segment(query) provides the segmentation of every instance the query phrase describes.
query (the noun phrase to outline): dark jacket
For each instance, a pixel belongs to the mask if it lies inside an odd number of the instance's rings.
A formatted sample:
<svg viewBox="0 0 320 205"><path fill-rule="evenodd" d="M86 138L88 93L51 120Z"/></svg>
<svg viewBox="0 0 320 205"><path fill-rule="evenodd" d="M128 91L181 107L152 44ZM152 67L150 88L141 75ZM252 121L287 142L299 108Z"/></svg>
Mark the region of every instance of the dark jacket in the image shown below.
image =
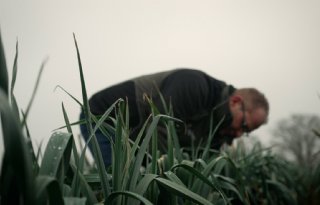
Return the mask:
<svg viewBox="0 0 320 205"><path fill-rule="evenodd" d="M201 141L205 143L205 139L208 137L210 122L210 115L213 110L213 126L217 125L221 118L226 117L221 127L228 126L232 121L227 101L229 96L236 90L231 86L222 81L216 79L199 70L187 69L174 69L176 70L167 71L149 75L142 76L113 86L105 89L93 95L89 102L92 114L101 115L119 98L128 99L130 122L130 126L134 131L138 131L141 126L150 114L150 107L142 95L147 95L154 103L161 112L165 114L163 104L159 94L159 90L167 104L171 103L173 108L174 116L184 122L185 126L180 126L179 133L179 141L181 146L190 146L192 134L194 137L194 142L198 143ZM216 135L212 145L213 148L219 148L223 142ZM165 141L165 137L161 136L164 138L160 141Z"/></svg>

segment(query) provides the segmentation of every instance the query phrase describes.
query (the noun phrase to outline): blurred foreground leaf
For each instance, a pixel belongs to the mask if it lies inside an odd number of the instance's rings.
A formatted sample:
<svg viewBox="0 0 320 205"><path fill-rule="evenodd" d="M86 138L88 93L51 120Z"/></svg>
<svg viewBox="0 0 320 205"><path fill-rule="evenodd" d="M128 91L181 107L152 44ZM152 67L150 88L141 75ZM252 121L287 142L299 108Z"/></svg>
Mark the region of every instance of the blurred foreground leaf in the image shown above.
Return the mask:
<svg viewBox="0 0 320 205"><path fill-rule="evenodd" d="M21 203L32 204L34 203L33 180L32 165L29 152L27 148L25 139L21 131L20 123L15 114L11 110L9 105L7 96L1 88L0 90L0 107L2 128L3 134L3 138L5 153L4 155L1 173L0 186L1 204L8 204Z"/></svg>
<svg viewBox="0 0 320 205"><path fill-rule="evenodd" d="M40 174L43 175L47 175L55 177L60 180L63 181L64 176L69 166L70 157L72 148L72 137L71 133L54 132L52 136L51 136L46 148L40 169Z"/></svg>

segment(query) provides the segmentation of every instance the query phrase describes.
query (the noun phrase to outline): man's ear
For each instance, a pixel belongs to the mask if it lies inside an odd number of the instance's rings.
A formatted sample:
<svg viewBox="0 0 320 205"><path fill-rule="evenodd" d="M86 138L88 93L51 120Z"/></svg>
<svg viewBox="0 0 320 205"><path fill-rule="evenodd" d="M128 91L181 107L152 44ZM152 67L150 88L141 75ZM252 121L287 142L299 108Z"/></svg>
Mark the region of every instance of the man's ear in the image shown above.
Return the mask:
<svg viewBox="0 0 320 205"><path fill-rule="evenodd" d="M231 105L236 104L243 101L243 100L242 96L238 95L233 95L231 96L230 97L230 103Z"/></svg>

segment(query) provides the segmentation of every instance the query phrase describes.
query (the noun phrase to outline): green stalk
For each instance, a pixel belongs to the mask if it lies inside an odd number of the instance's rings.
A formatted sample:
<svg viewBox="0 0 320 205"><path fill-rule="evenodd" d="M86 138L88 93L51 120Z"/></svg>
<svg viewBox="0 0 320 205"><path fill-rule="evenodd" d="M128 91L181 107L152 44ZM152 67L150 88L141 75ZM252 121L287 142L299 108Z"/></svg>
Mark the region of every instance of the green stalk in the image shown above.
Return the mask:
<svg viewBox="0 0 320 205"><path fill-rule="evenodd" d="M13 70L12 75L11 86L10 97L9 99L11 103L11 106L13 110L16 114L18 119L19 119L19 110L14 94L14 88L16 80L17 72L17 68L18 52L18 41L16 44L16 52L14 60Z"/></svg>
<svg viewBox="0 0 320 205"><path fill-rule="evenodd" d="M41 176L37 176L35 183L37 192L35 193L38 205L39 204L64 204L63 198L59 184L55 178L53 177L46 176L42 176L40 175Z"/></svg>
<svg viewBox="0 0 320 205"><path fill-rule="evenodd" d="M8 74L6 62L4 48L2 41L1 34L0 32L0 89L2 89L5 94L8 95L9 87L8 78Z"/></svg>
<svg viewBox="0 0 320 205"><path fill-rule="evenodd" d="M122 184L121 181L123 177L122 175L124 160L125 162L124 156L124 152L122 144L122 124L120 114L121 116L121 112L119 112L116 119L116 126L115 139L115 143L113 151L114 151L112 156L113 160L112 159L113 181L113 191L121 191Z"/></svg>
<svg viewBox="0 0 320 205"><path fill-rule="evenodd" d="M81 60L79 51L77 43L75 36L75 34L73 34L75 44L76 48L80 75L82 91L84 109L84 113L89 133L93 133L93 141L92 145L94 152L93 152L96 163L97 163L99 175L101 179L102 187L105 198L106 197L111 193L110 187L108 183L104 165L101 152L99 148L99 146L97 140L93 131L90 115L90 111L87 94L86 89L83 72Z"/></svg>
<svg viewBox="0 0 320 205"><path fill-rule="evenodd" d="M212 205L212 203L199 195L180 185L169 180L164 179L159 177L155 179L159 185L165 188L166 190L175 195L180 196L193 202L199 204L208 205Z"/></svg>
<svg viewBox="0 0 320 205"><path fill-rule="evenodd" d="M35 154L31 138L27 122L25 125L26 135L26 140L27 148L28 148L31 159L33 166L33 171L35 175L36 176L39 172L40 168L38 162L38 157L36 157L36 154ZM24 119L25 117L24 112L22 110L22 115ZM40 145L39 147L39 151L41 149Z"/></svg>
<svg viewBox="0 0 320 205"><path fill-rule="evenodd" d="M169 126L167 124L166 128L167 126L168 137L167 135L168 141L168 165L167 169L170 169L174 164L174 151L172 139L172 136L170 132ZM165 171L167 171L166 169Z"/></svg>
<svg viewBox="0 0 320 205"><path fill-rule="evenodd" d="M75 160L76 168L75 174L73 179L71 188L71 192L73 196L79 196L80 194L80 189L76 189L76 187L79 187L79 173L80 175L79 168L79 157L77 151L76 145L75 144L75 140L72 140L72 147L73 155ZM69 119L67 114L63 102L62 104L62 108L65 121L68 132L72 134L72 136L73 136L71 127Z"/></svg>
<svg viewBox="0 0 320 205"><path fill-rule="evenodd" d="M151 202L142 196L133 192L127 191L121 191L119 192L114 192L109 195L106 201L106 204L112 204L112 201L117 197L122 196L126 196L131 197L138 200L143 204L148 205L154 205Z"/></svg>
<svg viewBox="0 0 320 205"><path fill-rule="evenodd" d="M22 133L20 123L16 116L12 111L8 102L7 94L0 88L0 108L2 128L4 148L5 150L2 167L0 179L0 187L5 187L5 189L1 188L0 191L1 198L0 199L0 203L7 204L19 203L26 204L35 204L34 191L34 177L31 166L32 164L29 152L25 142L25 139ZM19 196L18 198L15 196Z"/></svg>
<svg viewBox="0 0 320 205"><path fill-rule="evenodd" d="M144 156L144 152L145 153L148 147L149 142L154 132L154 131L157 127L160 118L173 119L169 117L164 115L158 115L154 117L152 122L149 127L138 152L135 160L131 166L131 179L129 185L129 190L134 190L137 184L138 178L140 174L140 170L139 172Z"/></svg>
<svg viewBox="0 0 320 205"><path fill-rule="evenodd" d="M151 170L151 174L157 174L157 159L158 143L158 136L157 129L155 129L152 136L152 153Z"/></svg>
<svg viewBox="0 0 320 205"><path fill-rule="evenodd" d="M216 133L218 129L221 125L223 122L225 118L225 116L222 117L214 129L213 128L213 109L211 112L210 122L210 126L209 135L205 148L203 152L202 158L205 159L206 159L209 152L210 146L211 148L211 143L213 139L213 138Z"/></svg>
<svg viewBox="0 0 320 205"><path fill-rule="evenodd" d="M25 117L23 119L22 123L21 123L23 128L23 126L25 126L26 121L34 99L39 86L40 81L42 73L44 69L44 67L48 59L45 59L42 63L38 74L35 86L33 90L31 98L27 106L25 113Z"/></svg>

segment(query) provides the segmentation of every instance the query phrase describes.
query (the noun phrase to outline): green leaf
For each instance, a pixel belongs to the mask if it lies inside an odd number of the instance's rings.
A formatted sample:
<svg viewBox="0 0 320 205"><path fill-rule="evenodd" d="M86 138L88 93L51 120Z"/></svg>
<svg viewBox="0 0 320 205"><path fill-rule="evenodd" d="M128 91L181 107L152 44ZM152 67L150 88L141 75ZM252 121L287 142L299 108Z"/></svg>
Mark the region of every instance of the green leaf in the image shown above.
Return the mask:
<svg viewBox="0 0 320 205"><path fill-rule="evenodd" d="M151 202L142 196L133 192L125 191L121 191L119 192L114 192L110 194L107 198L106 204L111 204L113 200L117 197L124 195L125 196L131 197L140 201L144 204L147 205L154 205Z"/></svg>
<svg viewBox="0 0 320 205"><path fill-rule="evenodd" d="M210 121L210 126L208 140L207 140L205 148L203 152L202 159L206 159L209 152L209 150L211 146L213 138L215 135L218 129L221 125L225 119L225 115L222 117L214 129L213 128L213 119L214 117L213 112L215 109L214 107L211 112Z"/></svg>
<svg viewBox="0 0 320 205"><path fill-rule="evenodd" d="M7 95L8 95L9 88L8 79L8 74L6 62L4 49L1 36L1 32L0 35L0 89L2 89L6 96Z"/></svg>
<svg viewBox="0 0 320 205"><path fill-rule="evenodd" d="M13 94L13 92L16 80L17 72L17 68L18 52L18 42L16 42L16 52L14 60L13 70L12 74L11 87L11 94Z"/></svg>
<svg viewBox="0 0 320 205"><path fill-rule="evenodd" d="M130 156L130 163L132 160L133 162L135 158L135 154L138 149L140 149L139 145L147 126L151 118L151 116L149 116L146 121L145 121L136 138L133 145L132 146L130 154L131 158Z"/></svg>
<svg viewBox="0 0 320 205"><path fill-rule="evenodd" d="M147 175L143 175L141 179L139 181L137 185L135 190L132 191L142 196L145 196L146 193L149 187L149 186L153 184L154 179L158 177L158 175L154 174L145 174ZM139 201L131 199L131 200L128 201L128 204L137 205L139 205Z"/></svg>
<svg viewBox="0 0 320 205"><path fill-rule="evenodd" d="M86 205L86 198L82 198L70 197L64 197L63 200L64 200L64 204L67 205Z"/></svg>
<svg viewBox="0 0 320 205"><path fill-rule="evenodd" d="M225 194L221 189L219 185L217 184L215 179L214 178L210 180L207 176L204 175L200 172L194 168L186 164L177 164L179 165L175 165L171 170L177 169L178 168L182 168L186 170L192 174L192 175L196 176L199 181L201 181L205 183L214 189L217 190L224 200L226 203L227 201L226 197L227 198ZM200 182L199 184L198 182L198 186L194 186L193 185L192 190L199 190L199 189L204 186L199 187Z"/></svg>
<svg viewBox="0 0 320 205"><path fill-rule="evenodd" d="M4 148L5 151L3 161L2 169L0 179L1 187L7 187L5 188L0 188L1 196L2 196L0 200L5 204L6 200L15 200L6 197L14 194L20 196L19 198L14 198L17 200L21 200L21 203L30 204L34 204L33 187L33 179L32 164L27 146L26 145L25 139L22 133L20 123L16 116L10 108L8 101L7 94L0 88L0 107L2 128Z"/></svg>
<svg viewBox="0 0 320 205"><path fill-rule="evenodd" d="M186 187L184 183L180 180L178 176L171 171L168 171L163 174L167 177L167 178L173 182L174 182L182 186Z"/></svg>
<svg viewBox="0 0 320 205"><path fill-rule="evenodd" d="M76 145L75 144L75 140L72 140L72 149L75 162L77 169L76 167L75 175L73 178L73 182L72 184L71 191L73 194L73 196L79 196L80 192L79 183L79 158ZM69 118L66 111L63 102L62 104L62 108L65 121L68 132L74 136L72 133L72 129L70 123Z"/></svg>
<svg viewBox="0 0 320 205"><path fill-rule="evenodd" d="M89 132L95 134L94 133L92 129L92 125L90 115L90 109L87 95L85 82L83 72L82 66L79 49L78 46L76 39L75 34L73 34L75 46L76 47L79 70L81 83L83 102L83 108L84 114ZM98 168L98 171L101 178L102 187L103 191L105 197L108 196L111 191L109 186L105 172L105 167L103 161L101 152L96 138L94 134L93 138L93 141L92 145L94 152L93 150L93 155Z"/></svg>
<svg viewBox="0 0 320 205"><path fill-rule="evenodd" d="M165 188L165 189L178 196L180 196L191 201L199 204L208 205L212 205L212 203L199 195L180 185L165 179L161 178L156 178L157 183Z"/></svg>
<svg viewBox="0 0 320 205"><path fill-rule="evenodd" d="M83 106L81 102L76 98L72 95L66 90L62 87L58 85L59 86L56 86L54 90L57 90L55 89L60 88L62 90L70 97L79 105L82 107Z"/></svg>
<svg viewBox="0 0 320 205"><path fill-rule="evenodd" d="M123 177L122 173L124 170L124 165L126 160L125 157L125 153L123 152L127 151L123 149L123 139L122 130L123 132L121 119L120 114L120 112L117 116L116 120L117 120L116 124L115 137L115 142L113 148L113 153L112 160L113 158L112 169L113 183L114 191L121 191Z"/></svg>
<svg viewBox="0 0 320 205"><path fill-rule="evenodd" d="M140 179L136 188L134 191L136 193L141 194L139 195L144 195L149 186L154 179L158 177L158 175L152 174L147 174L143 176L142 179Z"/></svg>
<svg viewBox="0 0 320 205"><path fill-rule="evenodd" d="M31 98L27 106L25 113L25 118L23 118L22 124L22 128L24 126L30 110L33 103L33 101L35 97L40 81L41 76L44 69L44 67L48 59L45 59L42 63L38 74L35 86L33 90Z"/></svg>
<svg viewBox="0 0 320 205"><path fill-rule="evenodd" d="M274 189L276 194L277 192L278 198L282 198L285 204L297 204L294 198L294 197L289 189L281 183L275 181L269 180L267 180L267 184L273 191Z"/></svg>
<svg viewBox="0 0 320 205"><path fill-rule="evenodd" d="M71 152L72 146L72 137L71 133L54 132L50 138L46 148L40 169L40 174L43 175L48 175L54 177L56 177L59 181L63 179L67 170L66 170L69 166Z"/></svg>
<svg viewBox="0 0 320 205"><path fill-rule="evenodd" d="M32 143L32 142L29 130L27 123L25 124L26 136L26 142L27 148L29 151L29 152L31 159L33 167L33 171L35 175L35 177L38 173L40 169L38 162L38 158L37 158L35 153L34 150ZM24 113L22 112L23 117L25 117ZM40 146L39 149L40 151Z"/></svg>
<svg viewBox="0 0 320 205"><path fill-rule="evenodd" d="M224 189L229 190L235 193L242 202L244 202L244 198L240 193L237 187L236 186L236 181L234 179L227 177L219 175L215 175L215 176L219 181L219 186Z"/></svg>
<svg viewBox="0 0 320 205"><path fill-rule="evenodd" d="M131 170L132 170L131 174L131 178L129 188L129 190L134 190L135 187L137 183L138 177L140 175L140 171L139 171L144 157L144 153L145 153L149 145L150 140L154 132L154 131L157 127L158 123L160 119L161 118L170 119L174 119L165 115L158 115L154 117L151 123L143 140L139 150L136 156L135 160L131 165Z"/></svg>
<svg viewBox="0 0 320 205"><path fill-rule="evenodd" d="M92 189L88 183L88 180L86 180L85 176L81 173L79 171L72 163L71 166L71 167L76 174L77 175L73 177L75 178L76 176L78 181L77 183L77 187L75 187L82 191L81 192L84 197L86 197L88 204L94 204L98 203L98 201ZM74 187L75 180L73 180L73 185ZM99 185L100 183L100 179L98 177L99 181ZM78 173L75 172L78 171ZM75 196L77 196L76 194Z"/></svg>
<svg viewBox="0 0 320 205"><path fill-rule="evenodd" d="M314 134L320 138L320 132L316 129L314 129L312 130Z"/></svg>
<svg viewBox="0 0 320 205"><path fill-rule="evenodd" d="M64 203L61 190L58 182L55 178L48 176L43 176L39 175L36 179L36 190L35 195L36 193L37 204L59 204L63 205Z"/></svg>
<svg viewBox="0 0 320 205"><path fill-rule="evenodd" d="M16 53L14 61L12 76L11 85L10 99L12 110L16 113L18 120L19 118L19 110L18 105L16 99L14 95L14 88L16 79L17 71L17 67L18 51L18 41L16 44Z"/></svg>

